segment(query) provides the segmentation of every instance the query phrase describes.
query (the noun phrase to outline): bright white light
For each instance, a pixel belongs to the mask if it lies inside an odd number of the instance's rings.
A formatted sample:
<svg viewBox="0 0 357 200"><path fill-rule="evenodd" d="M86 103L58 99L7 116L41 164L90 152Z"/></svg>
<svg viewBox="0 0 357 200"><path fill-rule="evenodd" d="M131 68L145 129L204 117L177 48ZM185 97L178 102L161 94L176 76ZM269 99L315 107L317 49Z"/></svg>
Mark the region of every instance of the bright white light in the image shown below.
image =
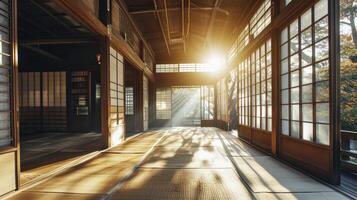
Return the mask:
<svg viewBox="0 0 357 200"><path fill-rule="evenodd" d="M226 62L225 57L223 56L218 53L211 53L206 59L207 62L208 60L208 63L210 71L218 71L222 70L225 66Z"/></svg>

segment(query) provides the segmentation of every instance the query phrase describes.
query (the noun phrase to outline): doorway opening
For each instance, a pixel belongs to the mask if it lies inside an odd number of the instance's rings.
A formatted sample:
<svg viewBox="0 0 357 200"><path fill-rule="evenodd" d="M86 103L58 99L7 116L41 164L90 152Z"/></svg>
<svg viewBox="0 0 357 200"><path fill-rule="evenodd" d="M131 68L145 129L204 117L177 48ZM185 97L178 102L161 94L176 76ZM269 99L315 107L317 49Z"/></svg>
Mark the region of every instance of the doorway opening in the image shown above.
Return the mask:
<svg viewBox="0 0 357 200"><path fill-rule="evenodd" d="M98 57L100 48L98 36L92 33L72 18L50 1L45 2L21 0L18 4L19 18L19 97L20 119L21 173L20 177L21 185L28 184L60 168L86 156L91 153L105 148L104 140L100 132L101 128L100 103L100 64Z"/></svg>

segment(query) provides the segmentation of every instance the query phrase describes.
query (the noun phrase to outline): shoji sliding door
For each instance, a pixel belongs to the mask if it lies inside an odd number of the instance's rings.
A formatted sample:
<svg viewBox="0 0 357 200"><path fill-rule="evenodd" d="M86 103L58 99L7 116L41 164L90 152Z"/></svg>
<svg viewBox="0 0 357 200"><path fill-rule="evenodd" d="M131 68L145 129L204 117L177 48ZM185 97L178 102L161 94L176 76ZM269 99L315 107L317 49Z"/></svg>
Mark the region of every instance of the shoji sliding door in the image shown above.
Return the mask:
<svg viewBox="0 0 357 200"><path fill-rule="evenodd" d="M124 103L124 66L123 62L124 62L123 58L114 48L110 48L110 88L110 126L111 140L113 146L119 143L124 140L125 136L125 124L124 120L125 116Z"/></svg>
<svg viewBox="0 0 357 200"><path fill-rule="evenodd" d="M16 35L16 27L15 14L16 6L15 1L7 0L0 0L0 41L1 45L0 52L0 170L0 196L16 189L18 185L18 181L19 165L17 161L19 156L17 130L16 126L17 122L17 99L16 91L17 79L17 60Z"/></svg>
<svg viewBox="0 0 357 200"><path fill-rule="evenodd" d="M294 19L287 24L280 32L280 108L281 112L280 129L280 153L281 157L301 167L326 180L333 181L334 177L333 144L333 138L336 133L333 130L334 125L333 120L336 114L333 108L334 84L333 80L336 75L333 72L336 67L332 60L336 56L332 48L335 42L331 34L333 13L328 10L334 4L328 4L334 1L324 0L320 0L302 12Z"/></svg>

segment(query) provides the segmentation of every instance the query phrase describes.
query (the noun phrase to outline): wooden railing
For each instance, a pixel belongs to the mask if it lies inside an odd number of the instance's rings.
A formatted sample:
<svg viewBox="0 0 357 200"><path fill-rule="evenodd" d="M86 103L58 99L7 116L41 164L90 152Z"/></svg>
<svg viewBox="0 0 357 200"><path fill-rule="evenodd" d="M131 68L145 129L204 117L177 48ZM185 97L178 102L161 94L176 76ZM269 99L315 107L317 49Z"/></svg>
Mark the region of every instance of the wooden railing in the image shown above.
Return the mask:
<svg viewBox="0 0 357 200"><path fill-rule="evenodd" d="M341 133L341 169L352 173L357 173L357 132L350 131L346 131L342 130ZM355 142L352 141L354 140Z"/></svg>

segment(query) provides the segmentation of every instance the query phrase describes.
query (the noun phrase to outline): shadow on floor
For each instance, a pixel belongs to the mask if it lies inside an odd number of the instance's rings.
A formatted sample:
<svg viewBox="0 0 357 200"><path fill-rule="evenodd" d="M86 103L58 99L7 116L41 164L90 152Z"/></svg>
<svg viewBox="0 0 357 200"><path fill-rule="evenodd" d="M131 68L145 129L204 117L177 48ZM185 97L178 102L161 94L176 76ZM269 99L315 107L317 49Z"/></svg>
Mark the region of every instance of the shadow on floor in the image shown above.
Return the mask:
<svg viewBox="0 0 357 200"><path fill-rule="evenodd" d="M20 181L22 185L27 183L42 175L46 174L88 154L97 151L104 149L104 142L100 133L88 132L90 133L45 133L28 135L21 137L21 174Z"/></svg>

